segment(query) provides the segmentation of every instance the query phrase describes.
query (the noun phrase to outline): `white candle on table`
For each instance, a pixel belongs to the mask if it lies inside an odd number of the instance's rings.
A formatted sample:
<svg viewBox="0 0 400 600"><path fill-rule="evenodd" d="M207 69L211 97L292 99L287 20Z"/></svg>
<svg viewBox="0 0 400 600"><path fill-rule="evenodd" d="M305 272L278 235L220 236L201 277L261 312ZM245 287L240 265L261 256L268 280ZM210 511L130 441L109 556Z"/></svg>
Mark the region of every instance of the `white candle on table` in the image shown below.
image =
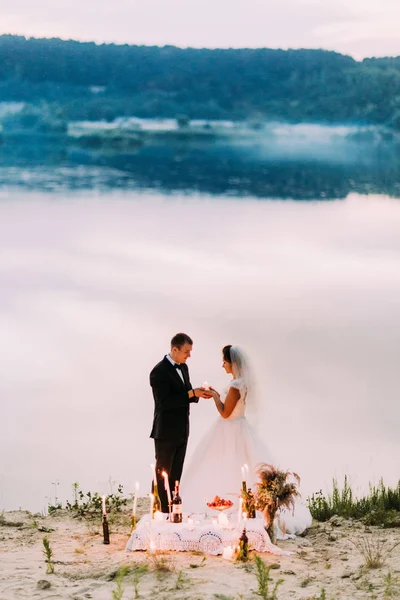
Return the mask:
<svg viewBox="0 0 400 600"><path fill-rule="evenodd" d="M132 516L136 516L137 504L137 500L139 488L139 482L136 482L135 487L135 492L133 504Z"/></svg>
<svg viewBox="0 0 400 600"><path fill-rule="evenodd" d="M153 515L154 499L154 494L150 493L150 517L151 521L153 519Z"/></svg>
<svg viewBox="0 0 400 600"><path fill-rule="evenodd" d="M164 484L167 495L169 507L172 503L171 493L170 489L169 480L167 472L163 471L162 474L162 475L164 479Z"/></svg>
<svg viewBox="0 0 400 600"><path fill-rule="evenodd" d="M228 546L223 549L223 553L222 558L228 560L232 560L233 558L235 548L232 546Z"/></svg>
<svg viewBox="0 0 400 600"><path fill-rule="evenodd" d="M157 481L156 474L155 464L152 464L150 465L153 473L153 481L154 485L157 485Z"/></svg>
<svg viewBox="0 0 400 600"><path fill-rule="evenodd" d="M238 520L238 524L240 524L242 514L243 510L243 500L242 496L239 500Z"/></svg>
<svg viewBox="0 0 400 600"><path fill-rule="evenodd" d="M106 498L104 494L102 497L102 508L103 516L106 516Z"/></svg>
<svg viewBox="0 0 400 600"><path fill-rule="evenodd" d="M227 515L225 514L226 513L220 512L218 516L218 522L221 527L226 527L229 525L229 521Z"/></svg>

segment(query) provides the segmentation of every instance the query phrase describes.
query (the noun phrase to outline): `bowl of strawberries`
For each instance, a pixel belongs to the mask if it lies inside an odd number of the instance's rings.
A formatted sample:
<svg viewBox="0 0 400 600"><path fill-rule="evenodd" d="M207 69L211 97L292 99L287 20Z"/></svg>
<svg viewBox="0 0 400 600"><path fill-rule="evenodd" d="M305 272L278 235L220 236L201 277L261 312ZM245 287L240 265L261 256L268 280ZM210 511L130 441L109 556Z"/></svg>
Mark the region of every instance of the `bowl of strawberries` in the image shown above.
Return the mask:
<svg viewBox="0 0 400 600"><path fill-rule="evenodd" d="M221 512L232 507L233 503L231 500L227 500L219 497L220 496L215 496L212 502L207 502L207 506L212 509L214 510L221 511Z"/></svg>

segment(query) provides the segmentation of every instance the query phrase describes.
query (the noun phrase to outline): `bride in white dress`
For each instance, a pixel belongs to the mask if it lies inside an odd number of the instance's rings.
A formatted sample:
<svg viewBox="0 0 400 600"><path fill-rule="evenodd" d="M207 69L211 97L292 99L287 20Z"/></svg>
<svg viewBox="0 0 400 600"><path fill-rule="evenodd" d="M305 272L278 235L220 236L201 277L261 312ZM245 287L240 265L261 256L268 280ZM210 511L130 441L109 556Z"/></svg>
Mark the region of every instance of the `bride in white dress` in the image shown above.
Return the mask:
<svg viewBox="0 0 400 600"><path fill-rule="evenodd" d="M223 399L217 391L211 388L211 393L220 416L199 444L187 469L184 473L182 481L182 496L186 512L206 512L206 501L212 501L215 495L232 500L234 507L237 511L239 493L241 486L241 467L247 464L249 468L247 482L249 487L257 480L256 472L258 463L272 463L271 454L246 418L246 410L252 408L252 388L249 368L243 351L235 346L228 345L223 348L223 368L232 378ZM308 508L303 501L297 499L294 511L282 510L277 516L279 527L286 534L299 534L311 525L312 518Z"/></svg>

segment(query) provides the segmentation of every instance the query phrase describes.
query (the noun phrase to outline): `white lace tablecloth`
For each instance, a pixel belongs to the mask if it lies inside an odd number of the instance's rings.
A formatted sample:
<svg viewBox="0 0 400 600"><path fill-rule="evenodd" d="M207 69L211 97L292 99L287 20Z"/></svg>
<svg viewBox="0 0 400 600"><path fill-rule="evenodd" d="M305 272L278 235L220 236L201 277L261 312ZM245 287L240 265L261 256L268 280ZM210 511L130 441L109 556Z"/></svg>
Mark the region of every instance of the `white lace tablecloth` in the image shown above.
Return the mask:
<svg viewBox="0 0 400 600"><path fill-rule="evenodd" d="M184 517L182 524L171 523L164 518L160 520L151 520L149 515L145 515L138 523L129 540L126 547L127 551L161 550L190 551L198 551L214 555L222 554L225 547L237 545L243 530L243 524L237 524L237 515L231 515L228 524L222 526L216 518L201 516L197 518L192 515L192 522L188 522L188 516ZM247 519L246 530L249 541L249 548L261 552L268 552L279 555L289 555L294 553L282 550L272 543L264 526L263 518Z"/></svg>

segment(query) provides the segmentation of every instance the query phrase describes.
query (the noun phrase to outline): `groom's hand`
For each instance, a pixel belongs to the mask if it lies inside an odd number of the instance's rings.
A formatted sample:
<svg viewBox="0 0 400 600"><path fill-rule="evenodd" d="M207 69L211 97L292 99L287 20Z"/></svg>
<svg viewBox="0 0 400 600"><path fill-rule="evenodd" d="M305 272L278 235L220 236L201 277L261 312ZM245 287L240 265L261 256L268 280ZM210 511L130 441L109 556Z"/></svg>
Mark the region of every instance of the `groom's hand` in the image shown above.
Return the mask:
<svg viewBox="0 0 400 600"><path fill-rule="evenodd" d="M195 396L201 398L209 399L213 396L212 395L209 391L204 389L205 388L195 388L194 390Z"/></svg>

